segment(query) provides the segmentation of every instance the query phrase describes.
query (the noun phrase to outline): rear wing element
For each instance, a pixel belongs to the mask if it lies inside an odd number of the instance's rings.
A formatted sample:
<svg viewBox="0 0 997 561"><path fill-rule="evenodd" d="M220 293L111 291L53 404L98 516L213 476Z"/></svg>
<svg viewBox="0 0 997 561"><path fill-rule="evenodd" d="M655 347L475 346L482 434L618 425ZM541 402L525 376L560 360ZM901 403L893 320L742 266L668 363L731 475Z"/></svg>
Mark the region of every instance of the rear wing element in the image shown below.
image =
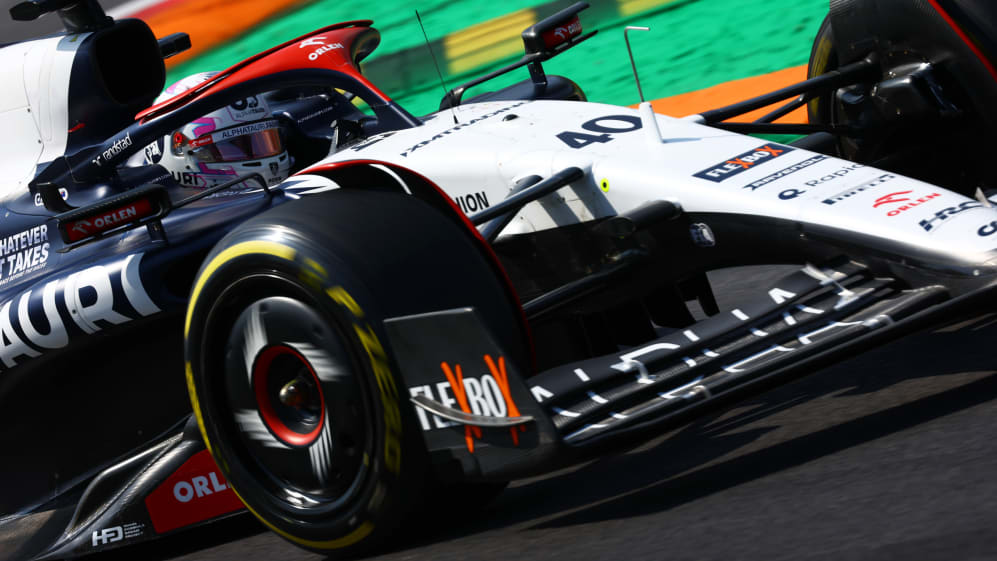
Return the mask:
<svg viewBox="0 0 997 561"><path fill-rule="evenodd" d="M522 34L526 54L518 61L468 82L448 92L441 101L440 110L460 105L462 96L466 90L515 69L528 65L531 78L539 94L547 87L547 81L541 63L573 47L596 34L596 30L582 35L582 27L578 13L590 6L587 2L577 2L571 6L552 15L526 29Z"/></svg>

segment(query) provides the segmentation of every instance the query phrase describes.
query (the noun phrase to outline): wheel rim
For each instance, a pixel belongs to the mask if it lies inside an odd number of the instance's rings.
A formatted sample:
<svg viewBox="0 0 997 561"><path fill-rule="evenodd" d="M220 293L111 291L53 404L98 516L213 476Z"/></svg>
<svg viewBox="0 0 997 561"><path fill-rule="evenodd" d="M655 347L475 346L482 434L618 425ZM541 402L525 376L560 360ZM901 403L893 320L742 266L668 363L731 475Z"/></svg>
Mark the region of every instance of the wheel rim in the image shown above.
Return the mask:
<svg viewBox="0 0 997 561"><path fill-rule="evenodd" d="M294 447L312 446L321 435L326 424L325 403L320 381L312 365L298 350L285 344L265 346L256 356L252 369L251 380L260 414L267 429L282 443Z"/></svg>
<svg viewBox="0 0 997 561"><path fill-rule="evenodd" d="M238 463L249 476L249 484L263 491L262 496L274 506L298 518L328 514L355 498L368 479L374 438L370 413L370 395L363 378L366 374L351 354L343 331L316 309L311 301L290 282L256 278L232 285L219 299L216 307L233 310L222 360L225 375L217 387L216 401L220 414L219 428L230 431L231 452L239 458ZM287 294L252 300L247 294Z"/></svg>

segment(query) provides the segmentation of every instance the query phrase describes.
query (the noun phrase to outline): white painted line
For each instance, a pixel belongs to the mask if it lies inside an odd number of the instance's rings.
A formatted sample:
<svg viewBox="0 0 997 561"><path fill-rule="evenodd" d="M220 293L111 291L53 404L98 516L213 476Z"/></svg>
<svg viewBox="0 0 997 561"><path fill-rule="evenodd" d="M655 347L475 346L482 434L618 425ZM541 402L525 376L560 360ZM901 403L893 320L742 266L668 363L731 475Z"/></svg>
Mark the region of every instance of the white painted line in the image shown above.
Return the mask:
<svg viewBox="0 0 997 561"><path fill-rule="evenodd" d="M553 410L556 414L568 417L572 417L573 418L581 416L579 413L555 407Z"/></svg>
<svg viewBox="0 0 997 561"><path fill-rule="evenodd" d="M602 404L608 403L608 400L599 395L595 393L590 391L591 392L587 392L588 397L592 400L597 403Z"/></svg>

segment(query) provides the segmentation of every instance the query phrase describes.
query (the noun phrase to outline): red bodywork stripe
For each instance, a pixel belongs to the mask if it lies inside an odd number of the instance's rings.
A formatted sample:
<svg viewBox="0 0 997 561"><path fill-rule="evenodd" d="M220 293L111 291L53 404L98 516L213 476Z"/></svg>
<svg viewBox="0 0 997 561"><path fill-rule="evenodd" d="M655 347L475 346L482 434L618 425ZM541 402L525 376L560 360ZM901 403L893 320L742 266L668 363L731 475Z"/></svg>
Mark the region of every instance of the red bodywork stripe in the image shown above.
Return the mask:
<svg viewBox="0 0 997 561"><path fill-rule="evenodd" d="M984 54L975 42L961 29L950 15L942 8L937 0L928 0L929 3L972 51L989 72L992 78L997 82L997 70L988 58Z"/></svg>

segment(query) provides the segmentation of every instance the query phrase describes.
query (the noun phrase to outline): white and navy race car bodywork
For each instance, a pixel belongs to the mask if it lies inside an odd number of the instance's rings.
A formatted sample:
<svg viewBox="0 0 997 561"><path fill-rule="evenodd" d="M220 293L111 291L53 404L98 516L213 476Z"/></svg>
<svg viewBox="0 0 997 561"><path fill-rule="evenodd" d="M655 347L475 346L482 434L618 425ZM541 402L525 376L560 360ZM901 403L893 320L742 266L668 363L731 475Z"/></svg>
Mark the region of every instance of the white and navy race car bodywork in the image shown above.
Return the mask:
<svg viewBox="0 0 997 561"><path fill-rule="evenodd" d="M59 7L69 34L0 48L0 64L10 77L0 89L0 126L22 140L0 161L3 218L0 227L0 407L6 488L0 496L0 559L58 558L139 542L249 507L268 526L294 543L317 551L354 553L388 538L427 478L451 482L499 481L551 469L649 436L686 419L901 335L978 310L997 287L997 213L984 190L948 189L903 174L904 165L876 166L859 149L812 136L788 145L736 133L752 126L724 123L730 109L677 119L639 109L588 103L573 82L544 74L539 63L583 40L576 4L523 32L532 80L460 103L464 87L448 94L439 113L416 119L364 78L357 65L379 42L368 20L326 27L254 56L177 97L148 108L163 86L162 58L182 47L183 38L156 39L141 21L107 21L94 2L27 2L14 10L22 20ZM189 121L249 96L266 94L281 124L297 174L279 185L250 188L252 168L228 184L201 190L183 187L158 165L127 166L146 148ZM902 76L855 51L852 41L837 48L840 65L782 94L816 97L844 87L881 91L880 105L924 96L951 115L945 69L923 62ZM716 268L759 263L795 263L801 269L732 309L719 309L705 273ZM793 130L837 133L855 126L833 111L827 121ZM936 8L946 17L976 3L954 0ZM973 100L955 96L963 114L973 114ZM975 174L972 186L988 187L993 177ZM969 63L992 70L992 60L981 55ZM877 49L900 49L907 44L885 41ZM849 15L833 5L831 22ZM689 312L696 299L705 315Z"/></svg>
<svg viewBox="0 0 997 561"><path fill-rule="evenodd" d="M801 235L841 233L844 238L862 234L872 250L894 247L900 240L918 254L934 255L933 265L991 263L996 246L989 224L997 215L989 204L901 175L798 148L699 125L694 118L679 119L657 114L647 125L638 110L609 105L543 100L475 103L436 114L421 127L384 134L332 155L313 167L320 168L364 158L408 169L431 179L470 215L508 197L519 179L533 175L545 177L574 166L584 171L584 178L520 211L498 239L626 214L656 199L673 203L686 213L757 216L796 224ZM738 240L716 240L722 244Z"/></svg>
<svg viewBox="0 0 997 561"><path fill-rule="evenodd" d="M680 119L617 106L549 100L474 103L438 113L419 128L384 133L335 153L292 179L296 187L318 191L340 188L336 173L355 164L429 177L471 218L521 191L525 178L551 178L578 169L577 179L523 207L494 236L493 248L505 263L535 329L543 331L548 315L543 296L584 277L580 269L609 271L637 254L659 263L633 266L643 278L604 285L590 309L580 304L573 310L580 315L637 299L716 267L778 262L810 263L796 275L759 291L759 300L666 336L630 345L614 340L612 347L629 350L581 360L578 348L562 353L537 348L542 373L528 379L520 391L541 406L532 416L550 417L566 441L581 448L602 443L591 436L609 433L614 424L635 426L630 417L651 414L665 404L717 394L702 383L711 367L728 376L755 368L776 370L775 362L795 363L805 372L804 352L878 331L944 298L991 285L997 268L996 210L989 200L972 198L896 173L797 147L699 125L697 116ZM577 234L581 246L600 236L636 237L632 225L612 226L621 217L646 228L647 214L672 226L631 247L614 247L582 266L553 239L592 228L597 234ZM491 372L481 364L478 379L467 379L466 411L485 416L511 416ZM409 388L411 393L459 409L451 381L425 360L413 372L436 371ZM535 455L516 467L508 453L493 467L480 450L472 475L530 474ZM433 434L453 430L454 421L430 415L434 403L417 412L431 443L447 446ZM612 395L629 396L646 385L647 402L610 407ZM564 268L563 274L532 275L532 260ZM440 328L414 322L410 332L402 334L401 322L393 328L400 339ZM905 291L884 290L896 281L889 274L918 284ZM813 266L838 254L852 258L829 267ZM535 253L523 259L520 244L533 244ZM875 263L875 274L857 263ZM391 174L404 191L406 180ZM417 356L408 356L406 364L419 364ZM704 297L693 288L686 298ZM574 458L561 450L551 457ZM441 340L455 341L456 331ZM487 233L489 220L478 227ZM547 253L545 243L558 249Z"/></svg>

